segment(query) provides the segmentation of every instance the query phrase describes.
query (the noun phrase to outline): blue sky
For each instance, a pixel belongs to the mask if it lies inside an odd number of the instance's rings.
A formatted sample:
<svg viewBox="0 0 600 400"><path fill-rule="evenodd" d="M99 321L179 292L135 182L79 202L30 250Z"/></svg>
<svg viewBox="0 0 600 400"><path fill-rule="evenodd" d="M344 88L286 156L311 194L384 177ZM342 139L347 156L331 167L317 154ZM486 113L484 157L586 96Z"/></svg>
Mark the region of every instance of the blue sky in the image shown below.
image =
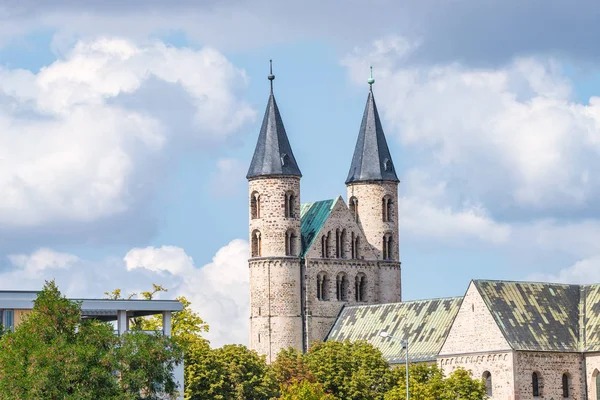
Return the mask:
<svg viewBox="0 0 600 400"><path fill-rule="evenodd" d="M187 295L213 328L213 344L247 341L247 190L245 177L268 96L268 59L274 59L275 94L297 160L302 171L302 202L345 196L344 186L367 94L368 65L374 65L376 99L400 179L400 249L405 299L462 295L471 278L589 282L600 280L600 202L600 180L596 175L600 157L600 89L595 19L600 7L590 0L571 5L561 2L497 2L454 1L452 7L429 1L375 1L367 10L361 2L298 5L266 2L178 2L170 8L150 0L145 11L119 2L75 3L65 0L48 7L27 2L0 7L0 190L6 194L0 204L0 286L5 289L36 289L47 279L56 278L67 293L76 296L98 296L119 286L128 293L147 289L152 282L166 284L172 296Z"/></svg>

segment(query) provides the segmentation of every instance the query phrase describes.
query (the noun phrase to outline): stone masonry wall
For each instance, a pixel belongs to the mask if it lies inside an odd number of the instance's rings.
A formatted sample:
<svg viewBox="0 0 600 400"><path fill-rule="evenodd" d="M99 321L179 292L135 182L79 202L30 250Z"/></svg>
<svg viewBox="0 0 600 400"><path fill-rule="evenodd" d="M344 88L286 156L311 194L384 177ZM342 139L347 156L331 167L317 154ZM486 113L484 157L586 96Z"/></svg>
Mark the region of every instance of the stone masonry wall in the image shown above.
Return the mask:
<svg viewBox="0 0 600 400"><path fill-rule="evenodd" d="M452 327L440 352L440 356L476 353L483 353L497 351L507 351L511 349L508 343L494 320L477 289L473 283L471 283L463 300L461 306L453 323Z"/></svg>
<svg viewBox="0 0 600 400"><path fill-rule="evenodd" d="M285 235L288 230L293 230L295 237L294 247L299 255L301 239L300 234L300 177L284 177L264 178L249 180L249 194L248 203L249 209L252 196L255 192L260 195L260 218L253 219L250 211L249 235L250 251L252 251L252 235L256 230L260 231L262 244L261 257L277 257L286 255ZM290 191L294 193L293 218L285 218L285 194Z"/></svg>
<svg viewBox="0 0 600 400"><path fill-rule="evenodd" d="M493 400L515 400L514 387L515 389L513 363L514 354L511 350L506 352L491 352L464 354L454 356L438 357L438 364L446 377L459 367L472 372L473 378L480 379L486 371L491 374L492 390L492 396L488 399Z"/></svg>
<svg viewBox="0 0 600 400"><path fill-rule="evenodd" d="M375 249L368 241L361 228L354 219L347 206L340 196L335 201L335 203L329 217L322 227L311 247L306 253L306 258L322 258L322 246L321 237L329 233L330 241L328 258L336 258L336 230L346 231L345 239L343 243L345 258L350 260L351 256L351 240L353 232L359 239L359 246L358 253L359 259L370 260L377 260Z"/></svg>
<svg viewBox="0 0 600 400"><path fill-rule="evenodd" d="M261 354L266 354L268 363L273 361L280 349L291 347L302 350L301 286L300 277L300 259L293 257L286 257L282 258L255 258L250 260L250 348L255 350Z"/></svg>
<svg viewBox="0 0 600 400"><path fill-rule="evenodd" d="M351 199L354 197L358 199L358 220L369 242L374 247L378 259L382 259L383 236L387 233L391 233L393 237L392 256L392 260L399 261L398 200L398 184L394 182L360 182L347 185L347 189L348 203L351 204ZM382 200L386 195L391 197L393 204L389 222L383 222L383 213Z"/></svg>
<svg viewBox="0 0 600 400"><path fill-rule="evenodd" d="M516 378L515 382L516 392L515 400L541 399L563 399L562 376L566 373L569 377L569 395L568 399L583 399L584 388L583 363L583 355L579 353L522 352L515 352L515 364ZM537 372L540 392L540 397L533 397L532 386L532 376L533 372Z"/></svg>
<svg viewBox="0 0 600 400"><path fill-rule="evenodd" d="M600 385L600 353L586 353L585 356L585 361L587 385L588 399L592 400L596 400L600 398L600 394L597 389Z"/></svg>

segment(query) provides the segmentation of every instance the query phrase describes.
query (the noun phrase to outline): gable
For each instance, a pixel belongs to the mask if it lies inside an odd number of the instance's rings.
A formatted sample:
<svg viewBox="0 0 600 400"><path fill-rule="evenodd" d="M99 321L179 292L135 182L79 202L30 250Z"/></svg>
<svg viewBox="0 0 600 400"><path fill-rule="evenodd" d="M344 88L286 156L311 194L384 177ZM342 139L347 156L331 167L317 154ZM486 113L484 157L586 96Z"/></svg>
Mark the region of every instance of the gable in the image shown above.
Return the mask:
<svg viewBox="0 0 600 400"><path fill-rule="evenodd" d="M311 248L314 241L321 229L323 225L329 216L334 205L334 199L331 199L309 203L302 203L300 212L301 216L301 244L302 250L300 256L304 257L307 251Z"/></svg>
<svg viewBox="0 0 600 400"><path fill-rule="evenodd" d="M460 306L461 298L446 298L442 299L423 300L374 305L348 306L344 307L331 330L326 340L345 341L364 340L372 344L380 350L389 363L400 363L405 361L405 353L399 341L381 337L380 332L384 331L399 339L407 339L409 343L409 360L413 362L421 362L434 361L442 346Z"/></svg>
<svg viewBox="0 0 600 400"><path fill-rule="evenodd" d="M484 352L502 350L506 350L510 348L509 344L495 321L483 299L473 282L471 282L462 302L452 326L440 351L440 355L448 355L479 352Z"/></svg>
<svg viewBox="0 0 600 400"><path fill-rule="evenodd" d="M351 238L353 234L359 238L359 258L367 260L377 260L376 256L371 246L368 242L360 226L355 220L341 196L334 200L329 200L305 204L305 208L301 208L301 223L302 231L303 245L301 257L314 258L322 258L320 238L330 232L330 246L334 250L336 242L336 230L345 231L346 235L345 248L348 253L344 258L349 258ZM303 214L302 210L306 210Z"/></svg>
<svg viewBox="0 0 600 400"><path fill-rule="evenodd" d="M528 351L542 351L575 352L579 351L579 323L580 285L574 285L522 282L488 281L473 281L497 324L513 349Z"/></svg>

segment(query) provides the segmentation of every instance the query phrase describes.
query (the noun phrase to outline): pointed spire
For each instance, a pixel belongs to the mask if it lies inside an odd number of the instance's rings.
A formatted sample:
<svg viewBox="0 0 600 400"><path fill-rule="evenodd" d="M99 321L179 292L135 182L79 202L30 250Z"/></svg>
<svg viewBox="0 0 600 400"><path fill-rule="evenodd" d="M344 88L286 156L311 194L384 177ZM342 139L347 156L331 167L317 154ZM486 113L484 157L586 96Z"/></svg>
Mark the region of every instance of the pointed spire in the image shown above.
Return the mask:
<svg viewBox="0 0 600 400"><path fill-rule="evenodd" d="M349 173L345 184L366 181L384 181L399 182L392 160L376 106L372 90L372 85L374 81L372 74L368 81L370 88L366 105Z"/></svg>
<svg viewBox="0 0 600 400"><path fill-rule="evenodd" d="M301 177L302 175L298 167L289 142L273 92L273 81L275 77L272 72L272 62L270 62L270 73L268 76L271 86L271 90L267 106L253 157L247 175L247 179L263 176L284 175Z"/></svg>

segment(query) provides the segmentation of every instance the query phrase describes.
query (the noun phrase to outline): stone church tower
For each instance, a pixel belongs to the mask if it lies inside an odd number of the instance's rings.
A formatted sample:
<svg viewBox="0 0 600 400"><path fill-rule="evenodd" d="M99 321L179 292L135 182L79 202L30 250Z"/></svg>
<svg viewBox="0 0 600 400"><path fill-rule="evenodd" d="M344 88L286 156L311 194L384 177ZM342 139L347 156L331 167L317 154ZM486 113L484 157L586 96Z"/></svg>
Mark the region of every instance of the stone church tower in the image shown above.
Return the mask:
<svg viewBox="0 0 600 400"><path fill-rule="evenodd" d="M346 181L350 207L340 198L300 204L300 185L301 173L291 148L273 92L274 75L270 72L271 91L256 147L247 176L249 183L249 235L251 252L249 261L250 283L250 348L266 355L268 363L273 361L280 350L290 347L306 351L313 341L324 340L342 307L347 304L368 304L401 301L401 287L398 239L397 178L371 90L369 94L349 175Z"/></svg>

